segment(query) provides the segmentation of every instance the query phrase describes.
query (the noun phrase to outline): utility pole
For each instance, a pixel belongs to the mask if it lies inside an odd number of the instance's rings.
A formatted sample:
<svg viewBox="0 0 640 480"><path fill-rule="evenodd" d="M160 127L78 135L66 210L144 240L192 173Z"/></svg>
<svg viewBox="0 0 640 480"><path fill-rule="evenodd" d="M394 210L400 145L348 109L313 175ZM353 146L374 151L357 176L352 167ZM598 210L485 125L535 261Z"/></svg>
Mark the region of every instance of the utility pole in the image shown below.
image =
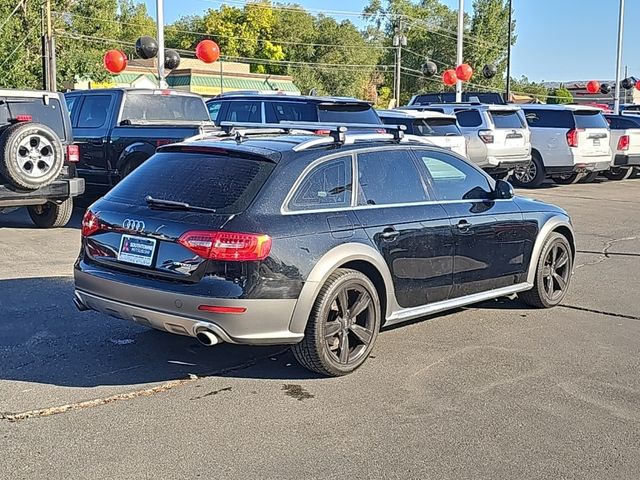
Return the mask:
<svg viewBox="0 0 640 480"><path fill-rule="evenodd" d="M47 89L53 91L57 91L57 83L56 78L57 74L56 67L56 62L55 41L53 37L52 21L51 16L51 0L46 0L46 20L47 28L46 33L48 76L48 85Z"/></svg>
<svg viewBox="0 0 640 480"><path fill-rule="evenodd" d="M49 58L49 47L47 34L46 19L46 9L44 3L41 7L41 47L42 53L41 57L42 65L42 86L44 90L49 90L50 88Z"/></svg>
<svg viewBox="0 0 640 480"><path fill-rule="evenodd" d="M395 105L396 107L400 106L401 80L401 65L402 47L407 45L407 38L403 30L402 18L399 16L398 22L393 40L393 46L396 47L394 78L394 93Z"/></svg>
<svg viewBox="0 0 640 480"><path fill-rule="evenodd" d="M507 55L507 67L506 88L505 101L510 103L511 95L511 60L512 38L512 0L509 0L508 6L509 10L508 23L508 30L509 32L508 36Z"/></svg>
<svg viewBox="0 0 640 480"><path fill-rule="evenodd" d="M614 115L620 115L620 91L622 55L624 24L624 12L625 0L620 0L619 9L618 37L617 44L616 76L614 100Z"/></svg>
<svg viewBox="0 0 640 480"><path fill-rule="evenodd" d="M166 88L164 62L165 64L165 53L164 30L164 13L163 0L156 0L157 30L158 51L157 55L159 87L162 88Z"/></svg>
<svg viewBox="0 0 640 480"><path fill-rule="evenodd" d="M463 46L464 24L464 0L459 0L458 21L457 44L457 52L456 65L458 66L463 63ZM456 102L462 102L462 81L458 80L456 84Z"/></svg>
<svg viewBox="0 0 640 480"><path fill-rule="evenodd" d="M628 103L628 99L627 94L628 92L625 88L624 91L624 104ZM624 78L628 78L628 66L625 66L625 71Z"/></svg>

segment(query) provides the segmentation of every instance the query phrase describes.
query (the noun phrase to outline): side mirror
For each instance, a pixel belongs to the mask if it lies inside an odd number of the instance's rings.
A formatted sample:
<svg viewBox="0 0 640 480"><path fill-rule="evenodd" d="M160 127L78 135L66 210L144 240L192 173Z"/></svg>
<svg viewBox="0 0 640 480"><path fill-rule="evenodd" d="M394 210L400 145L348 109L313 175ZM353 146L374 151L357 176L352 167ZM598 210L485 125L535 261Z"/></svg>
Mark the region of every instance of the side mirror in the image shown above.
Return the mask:
<svg viewBox="0 0 640 480"><path fill-rule="evenodd" d="M510 199L514 197L515 193L513 187L509 182L502 180L496 180L495 184L494 195L494 199Z"/></svg>

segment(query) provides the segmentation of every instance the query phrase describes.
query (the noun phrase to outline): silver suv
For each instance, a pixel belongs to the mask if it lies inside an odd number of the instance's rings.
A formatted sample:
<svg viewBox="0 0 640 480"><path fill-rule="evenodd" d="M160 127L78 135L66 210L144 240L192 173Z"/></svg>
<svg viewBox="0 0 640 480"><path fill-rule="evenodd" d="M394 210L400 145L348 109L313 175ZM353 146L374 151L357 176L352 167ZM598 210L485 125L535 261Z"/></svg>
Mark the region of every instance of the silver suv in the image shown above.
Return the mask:
<svg viewBox="0 0 640 480"><path fill-rule="evenodd" d="M493 105L474 103L453 103L451 104L435 104L407 107L401 108L412 110L427 110L450 114L454 114L457 118L459 127L467 141L467 154L469 159L481 168L498 178L505 178L517 167L528 164L531 159L531 151L530 132L520 107L505 105Z"/></svg>

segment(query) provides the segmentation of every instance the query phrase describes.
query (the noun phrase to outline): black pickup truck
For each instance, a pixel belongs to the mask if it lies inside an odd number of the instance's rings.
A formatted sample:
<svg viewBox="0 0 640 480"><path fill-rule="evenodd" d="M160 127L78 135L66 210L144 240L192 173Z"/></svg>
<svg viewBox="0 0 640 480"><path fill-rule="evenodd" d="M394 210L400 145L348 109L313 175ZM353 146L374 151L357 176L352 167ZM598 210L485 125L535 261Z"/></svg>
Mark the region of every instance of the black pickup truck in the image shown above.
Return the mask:
<svg viewBox="0 0 640 480"><path fill-rule="evenodd" d="M74 140L80 149L80 161L77 166L79 176L85 179L87 195L92 198L101 196L153 154L158 146L176 142L215 129L203 99L195 94L166 90L116 88L116 89L73 91L65 94L67 105L71 113Z"/></svg>
<svg viewBox="0 0 640 480"><path fill-rule="evenodd" d="M0 213L7 213L21 207L26 207L33 222L40 228L61 227L67 224L71 217L74 205L73 198L84 192L84 181L76 177L75 164L78 160L78 149L73 143L72 131L68 112L61 93L29 90L0 90Z"/></svg>

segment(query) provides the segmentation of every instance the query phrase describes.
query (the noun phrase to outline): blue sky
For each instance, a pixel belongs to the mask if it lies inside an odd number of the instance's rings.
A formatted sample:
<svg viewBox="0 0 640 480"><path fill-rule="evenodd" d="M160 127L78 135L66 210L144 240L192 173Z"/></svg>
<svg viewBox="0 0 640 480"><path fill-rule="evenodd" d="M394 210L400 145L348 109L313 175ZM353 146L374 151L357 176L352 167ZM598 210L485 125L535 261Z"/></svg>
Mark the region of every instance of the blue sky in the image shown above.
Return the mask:
<svg viewBox="0 0 640 480"><path fill-rule="evenodd" d="M618 0L513 0L518 40L513 50L512 76L526 75L533 81L564 81L582 79L613 79L615 75L615 56L617 29ZM629 74L640 78L640 29L635 28L633 20L640 18L640 0L626 1L626 29L624 41L624 64L629 65ZM210 8L217 8L222 2L214 0L165 0L165 21L170 22L183 15L200 14ZM361 11L368 0L300 0L292 3L299 3L308 9L348 11ZM151 14L155 16L155 0L145 0ZM458 0L440 0L445 4L457 8ZM465 10L471 11L473 0L465 0Z"/></svg>

